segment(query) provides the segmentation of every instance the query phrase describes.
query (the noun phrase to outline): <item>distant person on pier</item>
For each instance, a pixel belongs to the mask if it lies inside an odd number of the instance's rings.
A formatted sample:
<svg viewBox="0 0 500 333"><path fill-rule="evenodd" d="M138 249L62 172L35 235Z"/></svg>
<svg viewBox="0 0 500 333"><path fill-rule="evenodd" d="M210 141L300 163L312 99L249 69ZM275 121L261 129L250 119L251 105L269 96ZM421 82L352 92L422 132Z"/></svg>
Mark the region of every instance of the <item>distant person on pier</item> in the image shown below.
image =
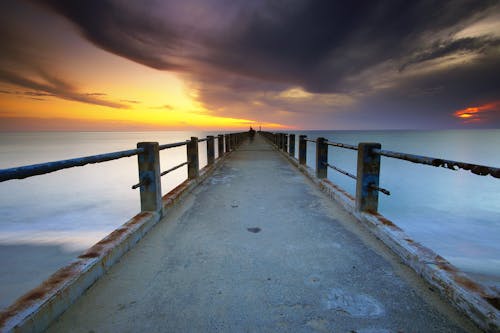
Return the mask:
<svg viewBox="0 0 500 333"><path fill-rule="evenodd" d="M255 131L250 125L249 135L250 141L253 141L255 135Z"/></svg>

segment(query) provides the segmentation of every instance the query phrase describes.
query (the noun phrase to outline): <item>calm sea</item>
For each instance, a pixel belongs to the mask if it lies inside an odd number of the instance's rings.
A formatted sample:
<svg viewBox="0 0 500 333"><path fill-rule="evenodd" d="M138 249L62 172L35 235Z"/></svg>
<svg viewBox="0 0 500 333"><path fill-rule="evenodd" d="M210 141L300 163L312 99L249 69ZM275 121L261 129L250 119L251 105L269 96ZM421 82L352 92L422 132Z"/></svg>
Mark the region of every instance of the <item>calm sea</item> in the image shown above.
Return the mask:
<svg viewBox="0 0 500 333"><path fill-rule="evenodd" d="M22 180L16 180L0 183L0 308L7 305L63 265L139 212L139 192L129 188L138 181L136 157L64 170L54 173ZM462 269L498 287L500 272L500 179L478 176L465 171L455 171L416 164L382 157L380 186L391 191L391 196L380 195L380 212L401 227L413 238L431 248ZM34 132L28 133L0 133L0 168L5 168L134 148L138 141L157 141L161 143L183 141L192 136L203 137L219 133L197 132ZM380 142L385 149L500 167L500 130L451 130L447 131L302 131L295 134L306 134L309 138L324 137L332 141L353 144L360 142ZM356 151L330 147L328 162L352 173L356 172ZM185 161L185 146L160 152L162 171ZM188 171L183 167L162 178L162 191L166 193L184 180ZM355 181L330 169L329 178L351 193L355 193ZM308 165L314 167L314 144L308 143ZM200 143L200 167L206 164L205 143Z"/></svg>

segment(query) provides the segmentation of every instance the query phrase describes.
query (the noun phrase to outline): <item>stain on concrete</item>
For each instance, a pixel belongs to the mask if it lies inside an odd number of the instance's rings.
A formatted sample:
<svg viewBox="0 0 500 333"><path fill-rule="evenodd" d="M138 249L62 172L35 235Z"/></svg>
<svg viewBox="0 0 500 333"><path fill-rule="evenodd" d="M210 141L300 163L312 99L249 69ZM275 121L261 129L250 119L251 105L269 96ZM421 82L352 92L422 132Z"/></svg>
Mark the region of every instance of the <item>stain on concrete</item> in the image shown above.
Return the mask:
<svg viewBox="0 0 500 333"><path fill-rule="evenodd" d="M392 331L387 329L369 328L364 328L366 329L362 329L353 331L351 332L362 333L391 333ZM398 331L398 333L403 333L402 331Z"/></svg>
<svg viewBox="0 0 500 333"><path fill-rule="evenodd" d="M251 228L247 228L247 232L248 231L252 233L259 233L261 230L261 228L257 227L253 227Z"/></svg>
<svg viewBox="0 0 500 333"><path fill-rule="evenodd" d="M329 327L329 322L323 318L315 318L308 321L307 320L306 326L308 326L312 328L317 331L322 332L330 332Z"/></svg>
<svg viewBox="0 0 500 333"><path fill-rule="evenodd" d="M321 276L318 274L312 274L306 278L304 282L306 286L313 287L317 287L320 285L321 281Z"/></svg>
<svg viewBox="0 0 500 333"><path fill-rule="evenodd" d="M332 288L326 298L326 308L334 311L358 318L369 317L379 317L384 315L385 311L383 305L374 298L368 295L352 293L339 288Z"/></svg>

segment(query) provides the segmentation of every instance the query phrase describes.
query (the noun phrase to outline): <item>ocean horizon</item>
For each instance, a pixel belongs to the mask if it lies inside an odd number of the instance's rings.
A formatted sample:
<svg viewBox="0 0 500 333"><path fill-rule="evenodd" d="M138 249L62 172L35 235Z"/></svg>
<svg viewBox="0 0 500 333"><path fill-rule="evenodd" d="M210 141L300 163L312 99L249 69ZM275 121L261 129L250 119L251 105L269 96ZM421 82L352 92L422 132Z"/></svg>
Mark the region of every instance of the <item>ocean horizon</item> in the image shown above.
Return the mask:
<svg viewBox="0 0 500 333"><path fill-rule="evenodd" d="M63 170L53 173L21 180L13 180L0 184L0 263L2 280L0 286L0 307L4 307L37 284L140 211L139 192L130 188L138 181L136 157L130 157L114 161ZM500 291L500 246L497 239L500 234L500 182L490 176L478 176L462 170L455 171L416 164L383 157L381 164L380 186L391 191L391 196L380 195L379 212L399 226L415 240L432 249L458 267ZM161 144L182 141L194 136L202 137L226 133L207 131L75 132L0 132L0 169L136 148L137 141L157 141ZM444 130L282 131L287 133L303 134L312 139L324 137L331 141L352 144L360 142L380 142L383 149L499 167L500 157L497 153L500 140L500 130L453 130ZM352 173L356 173L356 152L330 146L328 162ZM184 161L186 157L185 146L161 151L161 169L165 170ZM166 193L182 182L188 176L185 166L162 178L162 194ZM355 181L330 169L328 178L351 194L355 193ZM307 164L314 168L315 146L309 142ZM200 168L206 165L206 142L200 144Z"/></svg>

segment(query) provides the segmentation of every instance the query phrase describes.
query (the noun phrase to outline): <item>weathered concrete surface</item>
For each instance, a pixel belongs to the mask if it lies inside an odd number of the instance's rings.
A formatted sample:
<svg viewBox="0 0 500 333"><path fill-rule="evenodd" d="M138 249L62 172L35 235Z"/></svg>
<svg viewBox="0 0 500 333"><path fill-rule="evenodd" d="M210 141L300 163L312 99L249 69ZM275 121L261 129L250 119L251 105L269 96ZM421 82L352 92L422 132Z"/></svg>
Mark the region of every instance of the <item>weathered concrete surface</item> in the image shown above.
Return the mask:
<svg viewBox="0 0 500 333"><path fill-rule="evenodd" d="M322 193L260 138L256 137L254 144L245 144L228 159L223 167L182 204L176 207L130 252L90 289L57 321L50 327L49 332L202 332L210 331L245 332L476 332L475 327L438 298L420 279L359 225L354 219Z"/></svg>

